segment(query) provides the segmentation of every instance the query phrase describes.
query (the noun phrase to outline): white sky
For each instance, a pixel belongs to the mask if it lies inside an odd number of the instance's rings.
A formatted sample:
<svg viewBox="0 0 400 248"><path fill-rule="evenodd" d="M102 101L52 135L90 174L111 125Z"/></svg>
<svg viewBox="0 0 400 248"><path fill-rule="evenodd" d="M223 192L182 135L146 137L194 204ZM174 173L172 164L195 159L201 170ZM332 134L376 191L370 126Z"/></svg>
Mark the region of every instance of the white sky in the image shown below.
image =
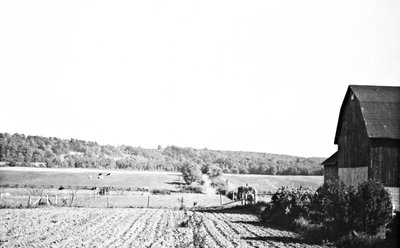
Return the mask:
<svg viewBox="0 0 400 248"><path fill-rule="evenodd" d="M400 85L400 1L297 1L218 1L214 0L188 1L18 1L0 1L0 132L17 133L97 141L101 144L124 144L149 148L172 145L225 150L255 151L306 156L330 156L336 149L333 141L340 107L348 84Z"/></svg>

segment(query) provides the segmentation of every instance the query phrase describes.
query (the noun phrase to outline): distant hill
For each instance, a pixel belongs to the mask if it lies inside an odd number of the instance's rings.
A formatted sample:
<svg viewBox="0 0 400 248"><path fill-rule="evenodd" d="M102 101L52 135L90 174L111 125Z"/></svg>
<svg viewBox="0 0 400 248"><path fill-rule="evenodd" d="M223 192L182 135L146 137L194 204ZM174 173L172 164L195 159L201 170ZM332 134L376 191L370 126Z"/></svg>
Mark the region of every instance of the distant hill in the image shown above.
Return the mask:
<svg viewBox="0 0 400 248"><path fill-rule="evenodd" d="M155 149L146 149L124 145L118 146L100 145L95 142L72 139L61 139L52 137L28 136L17 134L0 133L0 166L29 166L59 168L91 168L149 170L155 170L178 171L185 161L189 161L199 164L204 172L210 165L216 165L222 169L224 173L245 174L290 175L322 175L323 168L320 164L325 158L308 158L293 156L254 152L232 151L223 151L203 149L184 148L175 146L159 147Z"/></svg>

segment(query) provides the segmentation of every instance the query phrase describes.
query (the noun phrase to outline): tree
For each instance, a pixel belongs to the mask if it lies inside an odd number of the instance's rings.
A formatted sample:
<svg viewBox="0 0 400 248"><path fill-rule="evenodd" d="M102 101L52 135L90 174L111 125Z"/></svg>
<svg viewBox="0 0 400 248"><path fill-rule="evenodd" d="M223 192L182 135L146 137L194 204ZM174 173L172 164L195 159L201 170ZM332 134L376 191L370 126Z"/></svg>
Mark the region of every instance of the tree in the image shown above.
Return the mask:
<svg viewBox="0 0 400 248"><path fill-rule="evenodd" d="M219 164L214 164L210 166L208 170L208 175L211 177L218 177L222 175L223 174L223 170L217 165Z"/></svg>
<svg viewBox="0 0 400 248"><path fill-rule="evenodd" d="M195 163L190 161L185 161L180 168L180 173L181 171L184 181L188 184L190 184L196 182L201 182L202 178L202 174L199 165Z"/></svg>

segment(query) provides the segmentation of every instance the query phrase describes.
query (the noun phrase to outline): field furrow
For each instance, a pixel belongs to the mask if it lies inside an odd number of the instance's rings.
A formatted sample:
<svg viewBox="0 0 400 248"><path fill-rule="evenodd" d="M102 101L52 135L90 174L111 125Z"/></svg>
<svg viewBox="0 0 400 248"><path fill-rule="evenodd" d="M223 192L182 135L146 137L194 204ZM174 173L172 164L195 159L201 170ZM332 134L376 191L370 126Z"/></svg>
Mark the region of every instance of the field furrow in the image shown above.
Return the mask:
<svg viewBox="0 0 400 248"><path fill-rule="evenodd" d="M219 247L234 247L234 245L227 239L225 235L223 235L215 225L215 222L211 219L206 217L204 223L205 228L207 232L216 242Z"/></svg>
<svg viewBox="0 0 400 248"><path fill-rule="evenodd" d="M0 247L52 247L56 248L65 247L149 247L156 248L161 247L165 248L169 247L188 248L195 247L195 242L198 246L213 247L291 247L295 248L304 247L318 247L302 243L295 233L275 229L258 225L256 216L241 214L207 213L178 211L163 209L106 209L84 208L40 208L36 209L6 209L0 210Z"/></svg>
<svg viewBox="0 0 400 248"><path fill-rule="evenodd" d="M165 247L169 246L172 242L173 236L173 230L177 227L173 224L175 224L173 217L173 212L164 212L164 213L160 221L157 225L154 238L150 244L149 243L148 247Z"/></svg>
<svg viewBox="0 0 400 248"><path fill-rule="evenodd" d="M133 222L131 224L128 228L124 230L123 234L113 243L112 243L111 247L130 247L130 244L134 242L135 239L141 231L141 230L145 228L146 223L152 218L155 213L156 212L148 210L150 211L140 212L136 213L140 215L140 217Z"/></svg>
<svg viewBox="0 0 400 248"><path fill-rule="evenodd" d="M146 214L146 211L140 210L140 215L136 210L132 210L132 211L125 214L120 213L122 217L123 216L122 220L120 222L113 225L112 231L109 231L109 238L104 241L103 244L106 247L111 247L115 246L115 244L119 242L120 239L130 231L133 226L143 215L144 214Z"/></svg>
<svg viewBox="0 0 400 248"><path fill-rule="evenodd" d="M137 234L137 237L132 243L128 244L132 247L149 247L155 238L157 226L158 226L165 211L161 210L156 210L154 215L150 218L147 219L143 229Z"/></svg>

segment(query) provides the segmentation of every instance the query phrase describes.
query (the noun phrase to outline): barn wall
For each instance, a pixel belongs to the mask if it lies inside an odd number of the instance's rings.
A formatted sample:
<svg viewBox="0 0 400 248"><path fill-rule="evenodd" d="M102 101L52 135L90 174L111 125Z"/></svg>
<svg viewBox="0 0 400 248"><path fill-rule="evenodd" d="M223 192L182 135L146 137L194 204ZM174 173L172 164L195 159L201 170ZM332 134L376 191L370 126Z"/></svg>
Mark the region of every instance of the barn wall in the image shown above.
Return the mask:
<svg viewBox="0 0 400 248"><path fill-rule="evenodd" d="M399 211L400 210L400 206L399 205L400 201L399 197L400 189L399 187L385 187L385 188L389 193L391 195L393 208Z"/></svg>
<svg viewBox="0 0 400 248"><path fill-rule="evenodd" d="M373 141L372 143L371 152L370 177L381 181L385 186L394 187L399 187L399 177L400 155L400 145L399 141L387 140L380 139L382 140Z"/></svg>
<svg viewBox="0 0 400 248"><path fill-rule="evenodd" d="M351 186L356 186L368 180L368 167L366 166L364 167L360 167L342 168L338 168L338 174L339 180L342 180L346 185Z"/></svg>
<svg viewBox="0 0 400 248"><path fill-rule="evenodd" d="M324 166L324 182L330 181L334 181L338 179L338 170L337 166Z"/></svg>
<svg viewBox="0 0 400 248"><path fill-rule="evenodd" d="M346 168L353 167L360 167L369 166L370 162L370 142L362 115L360 105L356 97L352 100L351 99L350 95L345 97L347 97L347 101L344 102L345 106L341 120L340 135L338 139L338 167ZM351 94L352 90L348 93Z"/></svg>

